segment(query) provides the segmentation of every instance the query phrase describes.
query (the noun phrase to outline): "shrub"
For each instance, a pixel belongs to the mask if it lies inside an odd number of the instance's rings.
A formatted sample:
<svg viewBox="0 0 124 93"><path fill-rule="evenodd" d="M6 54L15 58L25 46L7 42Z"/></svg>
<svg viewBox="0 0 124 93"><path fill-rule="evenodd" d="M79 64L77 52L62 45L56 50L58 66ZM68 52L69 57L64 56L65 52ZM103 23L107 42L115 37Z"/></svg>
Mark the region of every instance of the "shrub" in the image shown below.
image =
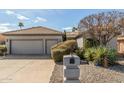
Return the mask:
<svg viewBox="0 0 124 93"><path fill-rule="evenodd" d="M93 62L94 61L95 53L95 48L89 48L85 50L85 54L84 55L87 61L91 62L92 61Z"/></svg>
<svg viewBox="0 0 124 93"><path fill-rule="evenodd" d="M64 42L60 42L56 44L51 47L51 49L55 49L56 48Z"/></svg>
<svg viewBox="0 0 124 93"><path fill-rule="evenodd" d="M63 60L63 56L69 54L70 54L72 48L73 49L74 48L75 49L77 45L75 40L68 40L62 43L60 43L56 45L54 45L54 47L52 47L51 51L51 55L55 62L59 62Z"/></svg>
<svg viewBox="0 0 124 93"><path fill-rule="evenodd" d="M108 65L113 65L115 62L116 58L116 54L117 54L116 50L112 49L108 49L105 47L99 47L95 48L90 48L86 49L85 55L86 61L87 59L90 63L91 61L95 64L104 66L102 65L106 64L104 63L105 61L105 59L108 63Z"/></svg>
<svg viewBox="0 0 124 93"><path fill-rule="evenodd" d="M88 48L96 47L100 45L98 41L99 40L89 39L91 38L87 39L84 39L84 47L85 49Z"/></svg>
<svg viewBox="0 0 124 93"><path fill-rule="evenodd" d="M59 46L56 48L62 49L66 49L67 47L68 46L63 44Z"/></svg>
<svg viewBox="0 0 124 93"><path fill-rule="evenodd" d="M66 45L64 46L67 46L66 50L70 53L75 52L75 51L77 48L77 44L75 40L68 40L62 44Z"/></svg>
<svg viewBox="0 0 124 93"><path fill-rule="evenodd" d="M100 47L96 48L95 54L94 61L95 64L103 65L104 58L107 56L108 49L104 47Z"/></svg>
<svg viewBox="0 0 124 93"><path fill-rule="evenodd" d="M103 63L106 56L108 63L108 65L112 65L115 64L116 59L116 55L117 53L115 49L108 49L104 47L101 47L97 48L95 59L95 62L98 62L98 64L103 65Z"/></svg>
<svg viewBox="0 0 124 93"><path fill-rule="evenodd" d="M85 59L84 54L85 53L84 49L80 49L80 48L76 50L75 51L76 55L80 57L80 59Z"/></svg>
<svg viewBox="0 0 124 93"><path fill-rule="evenodd" d="M52 51L52 58L53 58L55 62L61 62L63 59L63 55L66 54L66 50L64 49L55 49L53 50Z"/></svg>
<svg viewBox="0 0 124 93"><path fill-rule="evenodd" d="M107 48L103 47L100 47L96 48L96 52L95 50L96 55L94 59L97 59L105 57L107 54L107 50L108 52Z"/></svg>
<svg viewBox="0 0 124 93"><path fill-rule="evenodd" d="M5 45L0 45L0 55L4 55L7 51L7 49Z"/></svg>
<svg viewBox="0 0 124 93"><path fill-rule="evenodd" d="M63 43L66 45L72 47L72 46L76 46L76 41L74 40L68 40Z"/></svg>
<svg viewBox="0 0 124 93"><path fill-rule="evenodd" d="M107 56L109 60L109 65L114 65L117 58L116 55L117 57L117 51L114 49L110 49L108 52Z"/></svg>

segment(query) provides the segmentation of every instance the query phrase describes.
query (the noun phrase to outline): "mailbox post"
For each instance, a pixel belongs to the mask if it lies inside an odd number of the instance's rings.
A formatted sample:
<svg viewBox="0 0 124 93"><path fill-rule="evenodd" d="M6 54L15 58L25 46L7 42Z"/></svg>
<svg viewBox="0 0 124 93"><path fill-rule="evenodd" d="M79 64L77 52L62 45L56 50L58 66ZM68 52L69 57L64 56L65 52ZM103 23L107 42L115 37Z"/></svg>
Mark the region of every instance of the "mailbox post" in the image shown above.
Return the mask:
<svg viewBox="0 0 124 93"><path fill-rule="evenodd" d="M64 64L63 71L64 69L63 73L64 71L63 78L64 76L64 81L62 82L67 83L80 83L79 79L80 73L79 64L80 66L80 58L78 56L74 55L65 55L63 58L63 66Z"/></svg>

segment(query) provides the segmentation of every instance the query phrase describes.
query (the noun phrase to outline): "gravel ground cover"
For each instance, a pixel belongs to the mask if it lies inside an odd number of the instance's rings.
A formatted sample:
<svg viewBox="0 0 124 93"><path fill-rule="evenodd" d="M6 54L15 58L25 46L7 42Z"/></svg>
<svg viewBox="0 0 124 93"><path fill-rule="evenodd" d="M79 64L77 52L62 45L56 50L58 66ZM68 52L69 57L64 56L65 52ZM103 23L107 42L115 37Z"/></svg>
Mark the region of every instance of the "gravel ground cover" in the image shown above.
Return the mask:
<svg viewBox="0 0 124 93"><path fill-rule="evenodd" d="M118 65L120 64L107 68L100 67L86 64L81 64L80 67L80 79L81 83L124 83L124 65ZM63 67L62 63L58 63L60 64L56 64L54 68L54 70L51 77L50 82L51 83L62 83L63 81Z"/></svg>

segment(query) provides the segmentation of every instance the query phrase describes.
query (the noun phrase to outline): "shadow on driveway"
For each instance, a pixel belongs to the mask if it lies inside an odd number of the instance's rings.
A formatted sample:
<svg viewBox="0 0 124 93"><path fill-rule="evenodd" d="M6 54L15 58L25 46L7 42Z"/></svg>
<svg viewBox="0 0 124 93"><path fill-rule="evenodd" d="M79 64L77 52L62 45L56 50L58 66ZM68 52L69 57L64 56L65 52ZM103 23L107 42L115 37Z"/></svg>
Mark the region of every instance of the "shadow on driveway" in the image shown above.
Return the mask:
<svg viewBox="0 0 124 93"><path fill-rule="evenodd" d="M20 60L18 59L22 60L25 59L23 60L27 59L25 60L34 60L32 59L36 60L39 59L37 60L42 59L51 59L51 56L49 55L5 55L7 56L0 57L0 60L7 60L5 59L9 60L7 59L12 60L10 59L14 60L12 59L17 59Z"/></svg>

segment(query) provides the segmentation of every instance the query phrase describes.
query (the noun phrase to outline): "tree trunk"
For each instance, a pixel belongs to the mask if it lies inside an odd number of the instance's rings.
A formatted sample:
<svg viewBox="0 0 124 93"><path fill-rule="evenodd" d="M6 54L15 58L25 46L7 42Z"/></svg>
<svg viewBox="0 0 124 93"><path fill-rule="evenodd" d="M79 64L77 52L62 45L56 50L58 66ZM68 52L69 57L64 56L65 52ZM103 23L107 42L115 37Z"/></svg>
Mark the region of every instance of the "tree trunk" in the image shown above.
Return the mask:
<svg viewBox="0 0 124 93"><path fill-rule="evenodd" d="M107 57L104 57L104 61L103 66L106 68L108 68L108 62Z"/></svg>

